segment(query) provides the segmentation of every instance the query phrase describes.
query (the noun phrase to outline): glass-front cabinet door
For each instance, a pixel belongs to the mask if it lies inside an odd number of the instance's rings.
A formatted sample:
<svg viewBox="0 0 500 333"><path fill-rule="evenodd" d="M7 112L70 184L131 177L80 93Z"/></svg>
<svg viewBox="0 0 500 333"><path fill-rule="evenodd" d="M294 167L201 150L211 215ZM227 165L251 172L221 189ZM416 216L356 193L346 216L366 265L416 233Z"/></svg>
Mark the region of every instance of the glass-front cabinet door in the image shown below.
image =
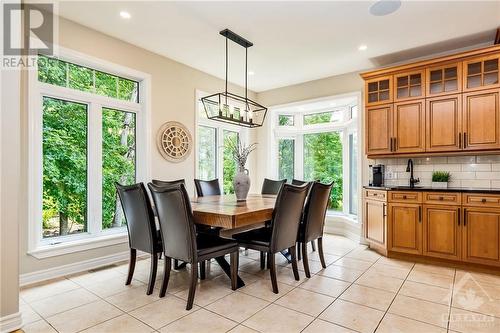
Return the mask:
<svg viewBox="0 0 500 333"><path fill-rule="evenodd" d="M390 103L393 101L392 84L392 76L385 76L372 79L365 82L366 101L366 105L377 105L381 104Z"/></svg>
<svg viewBox="0 0 500 333"><path fill-rule="evenodd" d="M470 91L487 88L494 88L500 86L500 78L499 74L500 62L500 55L496 54L494 55L484 56L468 60L464 62L464 84L463 91Z"/></svg>
<svg viewBox="0 0 500 333"><path fill-rule="evenodd" d="M421 98L425 95L424 84L424 70L419 70L417 71L407 72L394 75L394 89L395 95L394 100L399 101L417 98Z"/></svg>
<svg viewBox="0 0 500 333"><path fill-rule="evenodd" d="M426 73L427 91L427 97L441 96L441 95L461 93L462 89L462 68L461 63L451 63L432 67L427 69Z"/></svg>

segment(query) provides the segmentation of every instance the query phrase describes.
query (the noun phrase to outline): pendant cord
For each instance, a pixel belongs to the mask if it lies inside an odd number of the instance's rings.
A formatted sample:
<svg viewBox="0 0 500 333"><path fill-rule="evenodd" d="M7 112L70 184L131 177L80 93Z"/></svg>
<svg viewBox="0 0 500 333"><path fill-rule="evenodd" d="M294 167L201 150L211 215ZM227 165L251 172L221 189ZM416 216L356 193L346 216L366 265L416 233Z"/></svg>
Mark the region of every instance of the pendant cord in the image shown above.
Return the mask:
<svg viewBox="0 0 500 333"><path fill-rule="evenodd" d="M248 72L247 68L248 60L248 48L245 48L245 102L246 104L248 99L247 96L247 80Z"/></svg>
<svg viewBox="0 0 500 333"><path fill-rule="evenodd" d="M227 105L227 100L228 82L228 38L226 37L225 45L226 49L226 54L225 71L225 101Z"/></svg>

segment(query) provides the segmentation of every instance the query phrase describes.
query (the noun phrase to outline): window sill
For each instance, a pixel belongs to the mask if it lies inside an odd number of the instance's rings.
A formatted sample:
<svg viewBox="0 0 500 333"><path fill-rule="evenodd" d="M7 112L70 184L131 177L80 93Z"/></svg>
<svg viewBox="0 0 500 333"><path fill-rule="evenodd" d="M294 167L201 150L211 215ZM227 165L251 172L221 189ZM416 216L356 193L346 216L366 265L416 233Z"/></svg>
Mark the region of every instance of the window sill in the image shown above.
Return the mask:
<svg viewBox="0 0 500 333"><path fill-rule="evenodd" d="M128 243L128 236L125 229L121 232L114 233L95 237L91 237L75 240L71 240L56 244L42 244L34 249L29 251L28 254L38 259L43 259L78 252L109 246Z"/></svg>
<svg viewBox="0 0 500 333"><path fill-rule="evenodd" d="M358 225L359 223L357 216L349 214L346 214L342 212L338 211L327 211L326 218L327 221L340 221L353 225Z"/></svg>

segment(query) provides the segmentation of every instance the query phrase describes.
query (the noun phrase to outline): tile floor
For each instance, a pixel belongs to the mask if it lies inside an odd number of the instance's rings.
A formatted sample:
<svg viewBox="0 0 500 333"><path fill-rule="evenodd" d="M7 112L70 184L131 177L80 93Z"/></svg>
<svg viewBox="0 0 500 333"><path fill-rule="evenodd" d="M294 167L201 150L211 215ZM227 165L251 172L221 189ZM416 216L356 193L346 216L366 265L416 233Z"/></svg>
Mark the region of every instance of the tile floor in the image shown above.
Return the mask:
<svg viewBox="0 0 500 333"><path fill-rule="evenodd" d="M278 276L280 294L272 294L269 272L260 270L257 252L251 251L246 256L242 250L240 257L240 275L247 285L237 291L230 290L230 282L215 262L211 263L207 272L207 279L199 283L195 299L195 305L191 311L185 311L189 273L186 269L172 273L167 296L161 300L158 295L163 268L160 264L154 294L148 297L145 293L149 270L149 260L140 260L137 264L132 286L124 286L127 263L68 277L40 285L24 288L21 292L21 309L25 323L23 330L28 333L37 332L226 332L414 332L418 333L439 332L500 332L500 276L388 259L343 237L327 235L323 244L328 267L322 270L317 252L310 252L310 264L313 275L307 280L302 270L299 282L295 281L289 264L281 256L277 256L279 265Z"/></svg>

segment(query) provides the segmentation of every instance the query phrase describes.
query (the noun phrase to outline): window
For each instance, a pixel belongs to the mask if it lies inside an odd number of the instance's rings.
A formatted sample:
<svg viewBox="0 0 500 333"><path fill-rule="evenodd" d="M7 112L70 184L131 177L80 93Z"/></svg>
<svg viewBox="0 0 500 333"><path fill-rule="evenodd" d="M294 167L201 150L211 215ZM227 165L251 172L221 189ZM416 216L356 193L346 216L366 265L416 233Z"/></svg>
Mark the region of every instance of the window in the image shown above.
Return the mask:
<svg viewBox="0 0 500 333"><path fill-rule="evenodd" d="M234 194L233 181L234 177L237 171L237 164L229 150L226 148L229 141L237 142L240 140L246 141L247 130L244 128L208 119L200 99L208 93L198 92L197 104L197 139L195 142L197 154L196 158L197 162L196 173L196 178L206 180L219 179L219 183L224 194Z"/></svg>
<svg viewBox="0 0 500 333"><path fill-rule="evenodd" d="M57 244L115 234L120 235L126 232L123 211L115 189L115 183L129 185L147 179L147 163L145 131L147 118L139 94L141 83L147 76L131 70L132 75L142 79L126 79L125 74L117 75L102 70L103 62L65 51L69 61L39 55L38 68L30 74L30 124L34 129L30 135L30 192L34 206L30 220L30 251ZM129 71L112 64L104 64L120 73ZM96 69L88 65L92 62L96 64Z"/></svg>
<svg viewBox="0 0 500 333"><path fill-rule="evenodd" d="M314 102L314 104L284 107L274 111L275 120L273 129L275 140L274 149L277 162L272 162L275 166L275 176L279 179L286 179L290 182L293 178L308 181L318 180L323 183L335 182L330 197L329 212L335 211L350 215L357 215L358 194L357 183L357 158L357 97L350 97L341 101ZM331 109L331 103L337 106Z"/></svg>

